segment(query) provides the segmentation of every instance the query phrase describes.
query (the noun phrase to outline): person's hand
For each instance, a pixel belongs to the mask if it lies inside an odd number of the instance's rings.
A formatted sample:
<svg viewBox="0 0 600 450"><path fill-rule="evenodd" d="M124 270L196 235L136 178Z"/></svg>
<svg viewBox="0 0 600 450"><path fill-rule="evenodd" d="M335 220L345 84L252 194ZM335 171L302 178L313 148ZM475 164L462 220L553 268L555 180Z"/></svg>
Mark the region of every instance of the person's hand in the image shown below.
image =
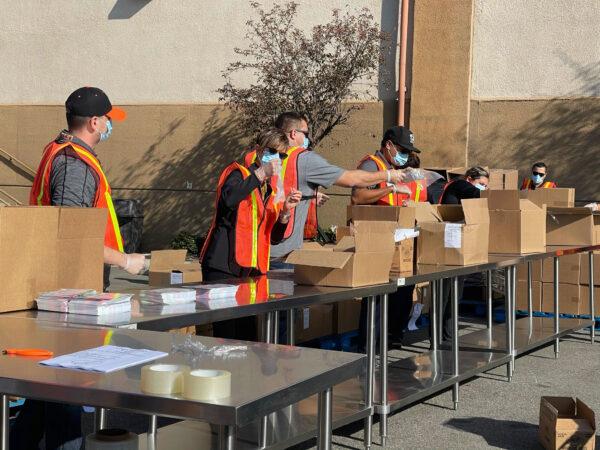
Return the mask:
<svg viewBox="0 0 600 450"><path fill-rule="evenodd" d="M299 204L302 198L302 192L296 189L292 188L286 199L284 203L282 212L285 214L289 213L293 209Z"/></svg>
<svg viewBox="0 0 600 450"><path fill-rule="evenodd" d="M600 209L600 207L598 203L588 203L590 204L586 204L585 207L589 208L594 212L599 211Z"/></svg>
<svg viewBox="0 0 600 450"><path fill-rule="evenodd" d="M317 206L321 206L326 203L329 199L329 196L321 192L317 192L316 197Z"/></svg>
<svg viewBox="0 0 600 450"><path fill-rule="evenodd" d="M406 194L411 195L412 191L408 186L404 185L400 185L389 183L388 182L388 186L392 188L392 192L395 194L403 193Z"/></svg>
<svg viewBox="0 0 600 450"><path fill-rule="evenodd" d="M403 181L405 176L404 172L402 170L398 170L390 169L389 171L388 169L389 177L389 182L390 182L394 184L399 183Z"/></svg>
<svg viewBox="0 0 600 450"><path fill-rule="evenodd" d="M276 161L271 161L267 163L263 163L255 172L255 174L261 183L262 183L267 179L271 178L274 174L279 174L281 167L281 160L274 160Z"/></svg>
<svg viewBox="0 0 600 450"><path fill-rule="evenodd" d="M137 275L141 273L145 269L146 261L144 254L131 253L133 254L125 254L125 263L122 268L130 274L133 275Z"/></svg>

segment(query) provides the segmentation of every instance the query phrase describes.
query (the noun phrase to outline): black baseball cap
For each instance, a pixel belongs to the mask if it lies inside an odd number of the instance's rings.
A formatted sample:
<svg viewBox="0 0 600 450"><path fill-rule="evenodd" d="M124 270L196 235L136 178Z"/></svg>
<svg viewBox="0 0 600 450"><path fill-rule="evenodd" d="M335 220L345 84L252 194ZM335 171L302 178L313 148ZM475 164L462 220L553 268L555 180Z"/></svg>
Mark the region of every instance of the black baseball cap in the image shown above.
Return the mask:
<svg viewBox="0 0 600 450"><path fill-rule="evenodd" d="M114 121L124 121L127 115L123 109L113 106L105 93L101 89L93 87L81 87L70 94L65 103L66 110L68 114L84 117L96 117L107 116Z"/></svg>
<svg viewBox="0 0 600 450"><path fill-rule="evenodd" d="M394 126L385 131L383 139L384 141L388 140L397 145L408 151L412 152L421 153L421 150L413 146L414 142L414 136L413 132L409 129L405 127L401 126Z"/></svg>

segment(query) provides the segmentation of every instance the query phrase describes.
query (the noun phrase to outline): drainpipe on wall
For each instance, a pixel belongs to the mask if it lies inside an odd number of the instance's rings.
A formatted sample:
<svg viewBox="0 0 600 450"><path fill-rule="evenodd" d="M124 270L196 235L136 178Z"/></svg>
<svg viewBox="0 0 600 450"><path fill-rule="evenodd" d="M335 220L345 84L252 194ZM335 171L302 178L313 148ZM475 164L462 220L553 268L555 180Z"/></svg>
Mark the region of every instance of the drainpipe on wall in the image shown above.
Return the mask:
<svg viewBox="0 0 600 450"><path fill-rule="evenodd" d="M405 124L405 113L406 91L406 70L407 48L408 20L409 0L402 0L401 9L399 9L400 43L399 66L399 73L398 88L399 92L398 99L398 104L397 125L402 126Z"/></svg>

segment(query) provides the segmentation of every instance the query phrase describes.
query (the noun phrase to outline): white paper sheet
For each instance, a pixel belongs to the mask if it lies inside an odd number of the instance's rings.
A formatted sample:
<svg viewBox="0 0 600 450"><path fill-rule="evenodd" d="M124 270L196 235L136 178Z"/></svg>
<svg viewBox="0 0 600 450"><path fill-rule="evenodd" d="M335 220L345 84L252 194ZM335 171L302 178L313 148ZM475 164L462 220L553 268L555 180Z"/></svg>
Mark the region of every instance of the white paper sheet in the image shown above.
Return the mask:
<svg viewBox="0 0 600 450"><path fill-rule="evenodd" d="M462 224L447 223L445 226L444 240L444 244L445 248L455 248L460 249L462 246L462 235L461 237L462 229Z"/></svg>
<svg viewBox="0 0 600 450"><path fill-rule="evenodd" d="M106 373L115 371L141 364L167 356L167 353L163 352L145 349L137 349L107 345L61 356L39 362L40 364L48 366Z"/></svg>

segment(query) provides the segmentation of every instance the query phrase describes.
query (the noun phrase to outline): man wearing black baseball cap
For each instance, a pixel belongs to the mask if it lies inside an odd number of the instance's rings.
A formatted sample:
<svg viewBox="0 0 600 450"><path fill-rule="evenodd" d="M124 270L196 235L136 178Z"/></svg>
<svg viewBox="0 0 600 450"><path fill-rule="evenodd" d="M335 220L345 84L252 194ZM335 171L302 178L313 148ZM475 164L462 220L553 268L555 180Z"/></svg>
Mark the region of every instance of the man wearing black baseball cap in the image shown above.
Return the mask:
<svg viewBox="0 0 600 450"><path fill-rule="evenodd" d="M381 144L380 149L373 154L366 155L359 163L358 169L373 172L378 172L394 169L419 168L419 159L416 154L421 152L414 144L414 134L408 128L401 126L394 126L385 131ZM364 188L353 188L351 200L353 204L372 204L394 206L403 206L407 200L427 202L427 186L424 180L416 180L406 183L388 183L384 182ZM390 344L401 343L404 329L408 324L412 307L412 299L414 286L407 286L390 295L389 308L389 316ZM359 345L364 345L366 334L366 302L362 302L359 332Z"/></svg>
<svg viewBox="0 0 600 450"><path fill-rule="evenodd" d="M125 111L112 105L106 94L102 90L92 87L82 87L71 93L65 103L68 128L60 132L57 138L46 146L30 194L30 205L46 205L107 208L107 222L104 244L104 286L108 288L110 265L117 265L132 274L137 274L144 268L145 258L140 254L124 254L122 239L112 201L110 186L94 150L98 143L110 138L113 121L123 121L126 117ZM44 437L46 448L79 448L81 437L81 407L27 399L13 426L10 438L10 448L38 448L39 443Z"/></svg>

